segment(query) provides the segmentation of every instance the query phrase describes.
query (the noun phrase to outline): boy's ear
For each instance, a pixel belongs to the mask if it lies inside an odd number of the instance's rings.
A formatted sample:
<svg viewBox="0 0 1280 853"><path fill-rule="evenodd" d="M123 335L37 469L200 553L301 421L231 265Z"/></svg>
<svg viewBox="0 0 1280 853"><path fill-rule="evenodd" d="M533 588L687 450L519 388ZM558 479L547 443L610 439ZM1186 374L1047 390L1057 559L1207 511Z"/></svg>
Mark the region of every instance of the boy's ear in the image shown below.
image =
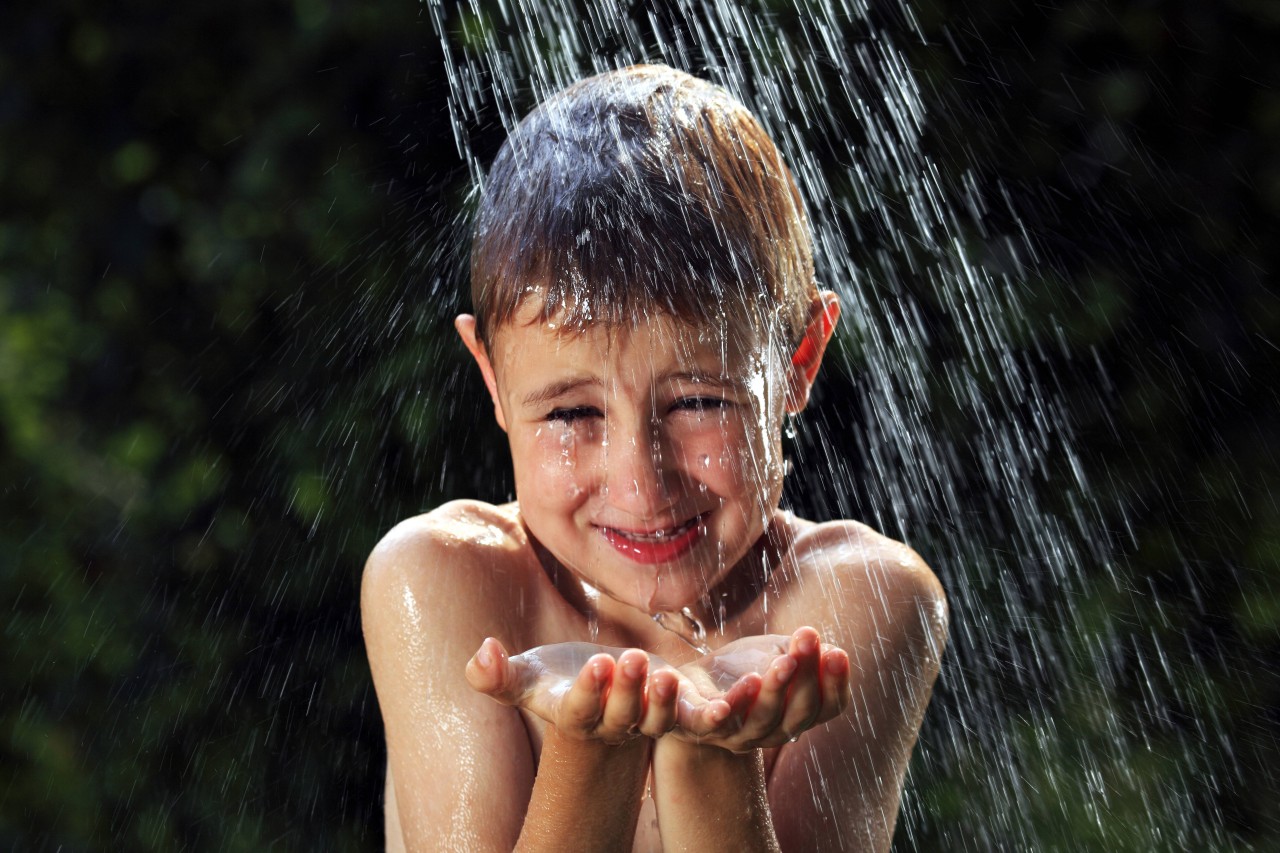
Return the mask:
<svg viewBox="0 0 1280 853"><path fill-rule="evenodd" d="M494 370L485 347L476 337L476 318L468 314L461 314L455 320L455 328L479 367L493 403L495 418L499 426L506 432L507 427L497 388Z"/></svg>
<svg viewBox="0 0 1280 853"><path fill-rule="evenodd" d="M793 355L788 373L787 413L796 413L804 409L808 402L810 390L819 370L826 347L831 338L840 314L839 298L833 291L821 291L812 304L804 337Z"/></svg>

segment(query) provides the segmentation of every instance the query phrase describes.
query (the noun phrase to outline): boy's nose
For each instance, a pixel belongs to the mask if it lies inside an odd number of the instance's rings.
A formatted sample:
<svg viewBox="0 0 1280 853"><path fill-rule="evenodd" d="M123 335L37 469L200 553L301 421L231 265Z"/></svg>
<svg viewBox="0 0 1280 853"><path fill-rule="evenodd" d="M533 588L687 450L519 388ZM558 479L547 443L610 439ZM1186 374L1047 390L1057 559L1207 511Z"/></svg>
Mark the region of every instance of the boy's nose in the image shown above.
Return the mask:
<svg viewBox="0 0 1280 853"><path fill-rule="evenodd" d="M620 442L611 441L605 457L605 489L610 504L641 519L651 519L659 516L672 505L672 497L668 481L670 474L663 462L664 456L660 441L650 436L634 436Z"/></svg>

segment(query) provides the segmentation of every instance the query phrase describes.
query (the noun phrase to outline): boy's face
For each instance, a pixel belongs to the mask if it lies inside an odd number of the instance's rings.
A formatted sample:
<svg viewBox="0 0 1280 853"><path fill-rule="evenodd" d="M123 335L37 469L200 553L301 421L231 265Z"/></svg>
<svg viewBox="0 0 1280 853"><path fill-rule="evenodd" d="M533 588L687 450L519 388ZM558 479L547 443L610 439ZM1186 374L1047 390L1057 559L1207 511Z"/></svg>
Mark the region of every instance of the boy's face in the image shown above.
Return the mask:
<svg viewBox="0 0 1280 853"><path fill-rule="evenodd" d="M509 437L520 510L528 529L554 556L582 578L614 598L651 613L691 605L713 588L760 538L780 498L784 470L780 442L789 367L749 335L697 329L662 314L633 329L593 327L581 333L560 331L553 323L530 323L531 308L497 330L489 354L469 341L489 382L499 420Z"/></svg>

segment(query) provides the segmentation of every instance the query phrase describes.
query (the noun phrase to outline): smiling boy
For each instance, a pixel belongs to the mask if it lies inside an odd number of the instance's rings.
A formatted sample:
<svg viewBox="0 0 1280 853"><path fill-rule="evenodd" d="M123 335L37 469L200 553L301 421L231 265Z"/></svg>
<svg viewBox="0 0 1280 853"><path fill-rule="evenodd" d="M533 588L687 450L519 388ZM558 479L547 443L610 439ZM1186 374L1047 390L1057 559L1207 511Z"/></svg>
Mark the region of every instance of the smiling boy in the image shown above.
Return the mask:
<svg viewBox="0 0 1280 853"><path fill-rule="evenodd" d="M640 66L583 80L544 103L518 127L496 160L482 199L472 257L473 316L459 316L456 329L478 365L512 454L517 500L504 506L460 500L398 525L375 549L366 568L362 597L366 643L386 730L389 762L386 791L387 847L394 850L883 850L891 841L903 776L945 643L946 598L917 554L854 521L810 523L778 508L786 467L780 440L784 416L803 410L840 310L835 296L815 288L808 228L795 184L772 142L749 113L722 90L670 68Z"/></svg>

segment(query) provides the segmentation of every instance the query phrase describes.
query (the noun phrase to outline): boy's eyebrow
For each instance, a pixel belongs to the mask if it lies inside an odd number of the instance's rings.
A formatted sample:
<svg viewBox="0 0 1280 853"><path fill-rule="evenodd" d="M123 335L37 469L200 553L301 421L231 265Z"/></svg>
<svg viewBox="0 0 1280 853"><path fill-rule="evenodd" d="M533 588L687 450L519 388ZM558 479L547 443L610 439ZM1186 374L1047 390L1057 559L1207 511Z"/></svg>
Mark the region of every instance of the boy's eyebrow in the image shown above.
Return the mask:
<svg viewBox="0 0 1280 853"><path fill-rule="evenodd" d="M601 387L604 383L596 376L581 376L551 383L524 396L521 403L525 406L537 407L584 387ZM746 387L746 383L735 378L701 371L676 371L659 376L659 381L684 381L695 384L702 384L724 389L741 390Z"/></svg>
<svg viewBox="0 0 1280 853"><path fill-rule="evenodd" d="M661 379L666 380L681 380L696 384L704 384L722 388L739 390L745 387L746 383L731 376L709 373L701 371L679 371L666 374Z"/></svg>
<svg viewBox="0 0 1280 853"><path fill-rule="evenodd" d="M521 402L526 406L537 406L548 402L585 386L599 386L603 384L597 377L583 376L555 382L527 394Z"/></svg>

